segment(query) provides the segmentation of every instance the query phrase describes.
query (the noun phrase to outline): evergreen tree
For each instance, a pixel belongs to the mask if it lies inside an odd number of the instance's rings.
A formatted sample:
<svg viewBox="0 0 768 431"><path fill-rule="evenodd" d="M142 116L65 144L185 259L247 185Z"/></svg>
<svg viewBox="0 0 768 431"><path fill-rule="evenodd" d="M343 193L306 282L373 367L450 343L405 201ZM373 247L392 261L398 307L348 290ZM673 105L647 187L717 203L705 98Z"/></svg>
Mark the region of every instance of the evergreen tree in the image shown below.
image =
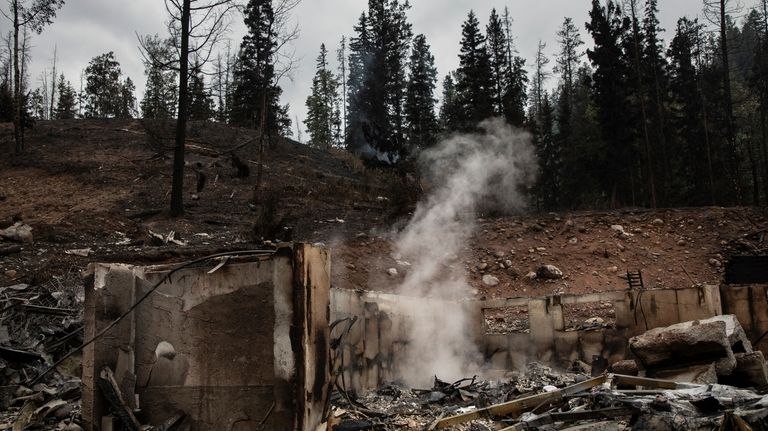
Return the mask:
<svg viewBox="0 0 768 431"><path fill-rule="evenodd" d="M367 15L362 13L354 30L357 35L350 40L349 51L349 75L347 85L347 131L345 135L345 143L348 150L355 153L359 153L365 150L368 145L363 128L365 115L371 108L371 101L368 95L369 91L364 85L369 68L372 52L371 40L368 31L368 22Z"/></svg>
<svg viewBox="0 0 768 431"><path fill-rule="evenodd" d="M233 90L229 104L231 123L241 126L262 128L270 140L274 134L284 131L286 123L290 124L285 108L279 105L279 100L282 90L276 83L275 68L275 57L277 46L277 39L275 31L275 14L271 0L249 0L244 10L245 22L247 33L243 39L233 73Z"/></svg>
<svg viewBox="0 0 768 431"><path fill-rule="evenodd" d="M505 8L502 20L506 45L506 56L508 63L506 70L506 75L504 80L503 101L503 108L504 116L509 124L522 128L526 121L526 117L525 108L527 104L527 88L528 80L527 73L525 69L525 60L517 54L514 48L513 37L511 31L511 26L512 20L508 8Z"/></svg>
<svg viewBox="0 0 768 431"><path fill-rule="evenodd" d="M347 147L356 152L370 152L374 151L387 156L392 163L406 151L405 121L406 77L406 69L412 32L411 26L408 22L406 14L410 6L407 1L395 0L368 0L368 13L362 15L355 29L357 34L350 44L350 74L348 85L349 97Z"/></svg>
<svg viewBox="0 0 768 431"><path fill-rule="evenodd" d="M118 116L120 109L123 96L123 87L120 80L122 73L119 64L115 58L113 52L109 52L93 58L89 63L85 71L86 85L85 91L86 105L86 111L85 116L89 118L102 118Z"/></svg>
<svg viewBox="0 0 768 431"><path fill-rule="evenodd" d="M189 109L188 111L190 120L205 121L210 121L215 117L216 113L215 105L210 93L206 87L203 74L199 70L199 65L192 68L193 72L189 81Z"/></svg>
<svg viewBox="0 0 768 431"><path fill-rule="evenodd" d="M435 144L437 139L438 123L435 111L436 101L434 95L437 78L437 72L434 62L434 58L424 35L418 35L414 40L413 48L409 65L410 75L408 84L405 111L408 127L408 140L411 151L418 149L425 149Z"/></svg>
<svg viewBox="0 0 768 431"><path fill-rule="evenodd" d="M486 30L487 47L491 74L493 96L492 101L495 116L503 116L505 112L504 105L504 92L510 71L508 70L510 63L508 56L507 39L502 20L494 8L492 10Z"/></svg>
<svg viewBox="0 0 768 431"><path fill-rule="evenodd" d="M135 86L129 76L121 83L119 83L119 96L117 103L116 110L114 114L115 118L133 118L136 114L136 109Z"/></svg>
<svg viewBox="0 0 768 431"><path fill-rule="evenodd" d="M536 112L538 119L532 122L533 126L534 144L536 148L540 169L538 182L535 187L536 205L541 210L551 210L559 208L561 192L560 176L562 168L560 148L555 141L554 134L554 111L549 94L545 90L542 94L540 109Z"/></svg>
<svg viewBox="0 0 768 431"><path fill-rule="evenodd" d="M589 23L585 26L594 39L594 48L587 50L587 54L595 69L593 76L593 99L597 110L604 148L599 148L592 168L599 172L599 187L611 207L634 204L634 193L635 173L631 163L637 158L632 144L632 120L626 109L627 93L628 68L622 48L622 43L629 29L630 22L622 16L618 4L611 0L603 7L600 0L593 0Z"/></svg>
<svg viewBox="0 0 768 431"><path fill-rule="evenodd" d="M146 80L145 94L140 104L143 119L169 119L175 117L177 101L176 74L168 65L172 62L174 56L171 41L161 39L158 35L153 36L146 36L142 41L142 45L147 53L144 60Z"/></svg>
<svg viewBox="0 0 768 431"><path fill-rule="evenodd" d="M328 149L335 145L337 141L339 119L338 104L338 90L339 84L333 73L328 66L327 57L328 53L325 44L321 44L320 53L317 59L317 68L312 87L312 91L306 102L307 110L307 116L305 122L310 138L310 145L320 148Z"/></svg>
<svg viewBox="0 0 768 431"><path fill-rule="evenodd" d="M460 55L459 78L456 84L458 98L463 118L460 124L460 130L474 130L481 121L494 116L493 99L493 83L489 57L486 45L486 37L481 33L479 23L474 12L470 11L467 19L462 26L462 35Z"/></svg>
<svg viewBox="0 0 768 431"><path fill-rule="evenodd" d="M714 173L712 163L712 149L710 140L703 123L704 114L700 92L700 76L696 66L697 58L700 54L698 40L701 28L697 21L682 18L678 21L675 35L668 50L671 106L671 125L674 132L671 151L673 158L670 162L672 167L672 178L671 191L677 191L669 196L673 201L690 205L715 204L714 187Z"/></svg>
<svg viewBox="0 0 768 431"><path fill-rule="evenodd" d="M545 53L546 44L540 41L539 42L535 60L535 68L531 91L531 97L533 102L530 108L531 113L530 118L535 124L540 124L542 120L541 117L543 110L543 105L546 91L545 86L550 73L546 68L550 61Z"/></svg>
<svg viewBox="0 0 768 431"><path fill-rule="evenodd" d="M58 89L59 97L57 105L55 109L55 119L74 119L76 115L76 92L69 81L65 82L65 78L63 74L61 74L58 83Z"/></svg>
<svg viewBox="0 0 768 431"><path fill-rule="evenodd" d="M444 77L442 88L442 103L440 108L439 119L442 130L446 132L454 131L459 129L461 118L461 108L454 77L455 72Z"/></svg>

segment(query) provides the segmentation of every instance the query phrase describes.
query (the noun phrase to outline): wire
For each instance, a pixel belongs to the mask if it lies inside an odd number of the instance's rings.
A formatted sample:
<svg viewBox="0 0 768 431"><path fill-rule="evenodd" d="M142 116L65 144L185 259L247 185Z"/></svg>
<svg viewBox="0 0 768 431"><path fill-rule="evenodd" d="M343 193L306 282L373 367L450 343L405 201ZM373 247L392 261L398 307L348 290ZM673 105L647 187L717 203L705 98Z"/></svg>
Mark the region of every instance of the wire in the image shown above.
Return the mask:
<svg viewBox="0 0 768 431"><path fill-rule="evenodd" d="M180 264L171 270L156 283L127 310L94 336L66 354L47 369L30 382L30 386L33 386L41 381L43 377L52 371L75 353L82 350L102 337L136 309L142 303L163 284L166 280L170 281L170 277L177 272L181 270L197 264L221 257L228 257L245 256L267 254L274 254L276 250L244 250L240 251L226 252L210 255Z"/></svg>

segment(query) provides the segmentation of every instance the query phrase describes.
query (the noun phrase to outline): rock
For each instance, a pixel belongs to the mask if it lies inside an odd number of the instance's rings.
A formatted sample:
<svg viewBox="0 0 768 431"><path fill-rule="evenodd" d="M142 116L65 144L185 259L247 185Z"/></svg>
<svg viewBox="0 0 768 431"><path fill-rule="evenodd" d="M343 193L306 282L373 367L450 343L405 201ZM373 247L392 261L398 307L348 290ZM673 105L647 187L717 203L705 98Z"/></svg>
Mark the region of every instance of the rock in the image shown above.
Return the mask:
<svg viewBox="0 0 768 431"><path fill-rule="evenodd" d="M488 268L488 264L486 262L482 262L477 266L478 270L480 270L482 271Z"/></svg>
<svg viewBox="0 0 768 431"><path fill-rule="evenodd" d="M502 251L498 251L494 253L495 257L499 258L503 258L505 255L506 254Z"/></svg>
<svg viewBox="0 0 768 431"><path fill-rule="evenodd" d="M623 361L619 361L611 365L610 369L612 373L625 375L636 376L639 374L639 368L635 360L624 360Z"/></svg>
<svg viewBox="0 0 768 431"><path fill-rule="evenodd" d="M543 265L537 269L536 274L538 278L547 279L560 279L563 277L563 273L560 269L553 265Z"/></svg>
<svg viewBox="0 0 768 431"><path fill-rule="evenodd" d="M629 341L631 350L649 370L653 369L672 368L678 369L689 365L716 362L716 369L718 376L730 375L737 366L737 362L732 346L739 345L739 349L749 353L753 351L752 346L743 329L734 315L723 315L704 320L684 322L666 327L652 329L639 336L632 337Z"/></svg>
<svg viewBox="0 0 768 431"><path fill-rule="evenodd" d="M649 376L661 379L674 381L680 383L709 384L713 384L718 383L718 377L715 363L706 364L691 365L680 368L667 369L653 372Z"/></svg>
<svg viewBox="0 0 768 431"><path fill-rule="evenodd" d="M584 323L587 325L603 325L605 320L599 317L593 317L591 318L586 319Z"/></svg>
<svg viewBox="0 0 768 431"><path fill-rule="evenodd" d="M768 385L768 368L763 354L760 350L749 353L736 353L736 368L730 376L725 377L723 383L734 386L741 387L763 387Z"/></svg>
<svg viewBox="0 0 768 431"><path fill-rule="evenodd" d="M608 272L615 273L619 272L618 271L618 267L616 266L612 266L607 268Z"/></svg>
<svg viewBox="0 0 768 431"><path fill-rule="evenodd" d="M537 279L537 273L532 271L531 271L526 274L525 278L529 280L533 280Z"/></svg>
<svg viewBox="0 0 768 431"><path fill-rule="evenodd" d="M614 231L620 234L624 234L626 233L623 226L621 225L611 225L610 229L611 228Z"/></svg>
<svg viewBox="0 0 768 431"><path fill-rule="evenodd" d="M623 244L619 243L617 243L617 248L621 251L625 251L626 249L626 248Z"/></svg>
<svg viewBox="0 0 768 431"><path fill-rule="evenodd" d="M24 243L33 243L32 227L31 226L18 222L11 226L6 229L0 230L0 237L5 238L12 241Z"/></svg>
<svg viewBox="0 0 768 431"><path fill-rule="evenodd" d="M579 241L578 240L576 237L573 237L568 240L569 244L574 245L578 244Z"/></svg>
<svg viewBox="0 0 768 431"><path fill-rule="evenodd" d="M687 244L686 240L682 239L680 239L677 243L678 246L683 246L687 245Z"/></svg>
<svg viewBox="0 0 768 431"><path fill-rule="evenodd" d="M16 277L17 275L17 271L12 269L10 270L8 270L4 273L7 278L12 279Z"/></svg>
<svg viewBox="0 0 768 431"><path fill-rule="evenodd" d="M658 218L657 218L653 220L652 223L655 226L660 226L664 224L664 221L662 219Z"/></svg>
<svg viewBox="0 0 768 431"><path fill-rule="evenodd" d="M483 276L482 280L485 285L493 287L493 286L497 286L499 283L499 279L496 277L492 275L486 275L484 276Z"/></svg>
<svg viewBox="0 0 768 431"><path fill-rule="evenodd" d="M716 267L718 268L722 266L722 264L719 260L712 258L710 259L709 260L709 264L714 267Z"/></svg>
<svg viewBox="0 0 768 431"><path fill-rule="evenodd" d="M356 268L356 266L355 265L351 263L347 263L346 266L347 269L351 270L355 270Z"/></svg>
<svg viewBox="0 0 768 431"><path fill-rule="evenodd" d="M592 276L599 276L599 275L598 271L592 271Z"/></svg>
<svg viewBox="0 0 768 431"><path fill-rule="evenodd" d="M387 271L388 275L394 277L398 275L398 270L395 268L389 268Z"/></svg>
<svg viewBox="0 0 768 431"><path fill-rule="evenodd" d="M62 428L63 431L83 431L83 430L79 425L72 423L71 423Z"/></svg>
<svg viewBox="0 0 768 431"><path fill-rule="evenodd" d="M510 268L511 268L513 263L512 262L511 260L507 259L508 260L504 260L503 264L504 262L505 267Z"/></svg>

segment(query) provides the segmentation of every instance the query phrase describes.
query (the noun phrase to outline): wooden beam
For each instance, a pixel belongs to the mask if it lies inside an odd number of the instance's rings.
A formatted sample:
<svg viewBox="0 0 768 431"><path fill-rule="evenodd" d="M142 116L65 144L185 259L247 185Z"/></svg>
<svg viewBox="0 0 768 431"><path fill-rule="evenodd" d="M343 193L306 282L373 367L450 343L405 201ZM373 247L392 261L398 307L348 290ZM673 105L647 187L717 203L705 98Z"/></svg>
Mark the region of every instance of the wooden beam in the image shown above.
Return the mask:
<svg viewBox="0 0 768 431"><path fill-rule="evenodd" d="M542 404L554 402L562 399L564 396L576 394L590 389L606 382L607 376L604 375L555 391L530 396L521 398L515 400L443 419L437 423L436 429L443 429L455 425L479 419L490 417L518 417L522 414L535 408Z"/></svg>
<svg viewBox="0 0 768 431"><path fill-rule="evenodd" d="M640 386L653 389L668 389L673 390L681 388L681 385L673 381L625 375L617 374L612 374L612 380L613 384L619 385Z"/></svg>

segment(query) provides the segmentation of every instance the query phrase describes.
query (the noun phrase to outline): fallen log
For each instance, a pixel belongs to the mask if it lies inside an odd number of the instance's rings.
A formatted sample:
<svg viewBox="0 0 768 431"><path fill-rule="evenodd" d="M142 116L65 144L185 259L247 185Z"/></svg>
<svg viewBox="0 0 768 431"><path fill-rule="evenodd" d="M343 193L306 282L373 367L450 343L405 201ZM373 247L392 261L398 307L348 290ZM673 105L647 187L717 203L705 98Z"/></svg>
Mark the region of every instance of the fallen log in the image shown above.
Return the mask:
<svg viewBox="0 0 768 431"><path fill-rule="evenodd" d="M466 413L446 418L437 422L436 429L443 429L455 425L479 419L491 417L518 417L524 413L534 409L542 405L562 400L565 396L572 395L585 391L600 385L607 381L607 376L603 375L559 390L521 398L515 400Z"/></svg>

